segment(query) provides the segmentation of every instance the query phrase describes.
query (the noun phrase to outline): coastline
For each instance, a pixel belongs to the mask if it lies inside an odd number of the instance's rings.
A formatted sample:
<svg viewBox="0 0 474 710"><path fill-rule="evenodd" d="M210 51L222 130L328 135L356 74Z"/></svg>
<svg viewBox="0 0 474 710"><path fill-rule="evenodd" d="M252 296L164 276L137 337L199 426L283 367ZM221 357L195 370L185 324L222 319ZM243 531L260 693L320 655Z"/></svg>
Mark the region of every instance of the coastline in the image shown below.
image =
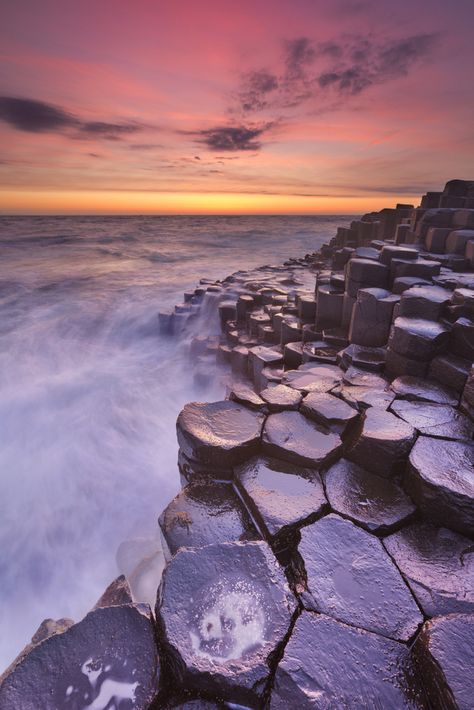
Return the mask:
<svg viewBox="0 0 474 710"><path fill-rule="evenodd" d="M197 382L222 376L229 393L224 402L188 404L178 417L179 468L184 488L159 517L168 560L159 592L155 618L147 606L133 603L133 590L124 578L114 581L84 621L48 620L0 680L0 708L38 707L38 698L51 698L44 707L106 707L107 697L134 707L218 707L227 702L253 708L314 707L315 688L327 699L354 707L364 701L363 687L371 702L399 707L464 706L470 673L455 660L474 637L474 570L465 563L474 539L473 440L474 382L474 183L450 181L442 193L427 193L418 209L406 204L366 215L343 229L318 253L232 275L220 282L201 282L172 313L159 315L160 333L182 338Z"/></svg>

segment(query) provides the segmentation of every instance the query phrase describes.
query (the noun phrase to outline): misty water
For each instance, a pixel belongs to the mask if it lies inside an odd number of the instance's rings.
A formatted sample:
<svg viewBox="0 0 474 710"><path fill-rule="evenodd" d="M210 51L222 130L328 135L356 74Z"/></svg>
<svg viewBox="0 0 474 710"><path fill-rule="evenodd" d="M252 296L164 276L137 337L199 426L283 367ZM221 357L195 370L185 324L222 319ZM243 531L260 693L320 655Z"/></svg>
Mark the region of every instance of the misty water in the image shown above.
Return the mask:
<svg viewBox="0 0 474 710"><path fill-rule="evenodd" d="M182 301L182 291L194 288L200 277L221 278L236 270L284 260L314 250L334 235L336 226L347 223L348 217L22 217L1 217L0 228L0 671L8 664L46 617L80 619L119 572L115 553L123 541L140 538L158 540L157 516L179 488L175 420L184 403L193 399L219 399L224 394L220 385L197 391L178 342L159 336L157 312Z"/></svg>

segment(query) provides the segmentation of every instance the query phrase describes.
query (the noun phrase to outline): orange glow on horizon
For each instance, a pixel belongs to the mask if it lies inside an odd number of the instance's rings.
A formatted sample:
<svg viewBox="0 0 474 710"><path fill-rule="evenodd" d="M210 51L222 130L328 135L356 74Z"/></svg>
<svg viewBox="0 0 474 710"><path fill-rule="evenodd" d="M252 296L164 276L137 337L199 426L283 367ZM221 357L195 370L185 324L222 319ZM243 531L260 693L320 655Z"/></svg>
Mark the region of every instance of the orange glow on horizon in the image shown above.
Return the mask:
<svg viewBox="0 0 474 710"><path fill-rule="evenodd" d="M0 192L0 214L6 215L61 214L105 215L109 214L126 215L148 214L153 215L197 215L294 214L359 214L384 208L400 202L418 204L420 199L409 196L384 194L379 196L314 196L244 193L155 192L139 191L77 191L5 190Z"/></svg>

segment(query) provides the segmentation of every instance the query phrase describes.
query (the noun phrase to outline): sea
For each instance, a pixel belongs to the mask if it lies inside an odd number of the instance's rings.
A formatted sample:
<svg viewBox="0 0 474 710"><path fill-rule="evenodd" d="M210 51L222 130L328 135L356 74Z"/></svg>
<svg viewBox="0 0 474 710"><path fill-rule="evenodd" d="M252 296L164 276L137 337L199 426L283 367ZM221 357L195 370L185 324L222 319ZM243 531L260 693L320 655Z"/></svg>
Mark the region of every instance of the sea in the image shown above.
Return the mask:
<svg viewBox="0 0 474 710"><path fill-rule="evenodd" d="M335 234L337 226L346 226L352 216L266 216L0 217L0 674L29 640L43 619L68 617L78 621L92 607L109 582L130 565L130 556L159 542L157 517L179 489L175 420L182 406L190 400L213 401L225 396L218 382L197 389L179 341L159 334L158 313L183 301L183 292L195 288L200 278L220 279L237 270L276 263L314 251Z"/></svg>

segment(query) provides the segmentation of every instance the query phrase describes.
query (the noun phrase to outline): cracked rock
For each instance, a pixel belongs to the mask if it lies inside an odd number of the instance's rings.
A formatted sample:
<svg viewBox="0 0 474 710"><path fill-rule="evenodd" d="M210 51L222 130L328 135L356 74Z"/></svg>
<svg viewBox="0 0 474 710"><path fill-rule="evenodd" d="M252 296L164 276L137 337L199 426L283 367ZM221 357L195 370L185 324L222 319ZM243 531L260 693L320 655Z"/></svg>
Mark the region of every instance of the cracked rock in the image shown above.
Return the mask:
<svg viewBox="0 0 474 710"><path fill-rule="evenodd" d="M260 393L260 396L268 406L268 411L271 413L275 413L287 410L297 410L301 401L302 397L301 393L296 390L285 385L280 384L274 387L267 388Z"/></svg>
<svg viewBox="0 0 474 710"><path fill-rule="evenodd" d="M365 469L384 477L391 477L396 471L397 465L403 462L408 455L415 441L416 435L415 429L409 424L387 411L371 407L365 411L360 430L346 452L347 457Z"/></svg>
<svg viewBox="0 0 474 710"><path fill-rule="evenodd" d="M142 604L128 604L94 609L80 622L38 643L25 655L21 654L3 676L0 688L0 707L4 710L55 710L59 708L100 708L111 707L110 703L114 701L138 710L147 710L157 695L160 676L160 663L155 642L155 631L149 606Z"/></svg>
<svg viewBox="0 0 474 710"><path fill-rule="evenodd" d="M440 528L428 523L418 522L385 538L384 545L397 565L426 616L430 617L452 613L474 613L474 546L472 541L446 528Z"/></svg>
<svg viewBox="0 0 474 710"><path fill-rule="evenodd" d="M328 500L332 509L344 517L349 518L370 532L387 534L397 529L414 515L416 508L410 499L397 483L383 478L367 471L345 459L341 459L324 474L325 487Z"/></svg>
<svg viewBox="0 0 474 710"><path fill-rule="evenodd" d="M406 672L409 666L408 650L403 644L341 623L327 616L304 611L297 621L276 672L269 710L287 710L292 707L301 710L312 710L318 708L412 708L419 707L415 696L407 685Z"/></svg>
<svg viewBox="0 0 474 710"><path fill-rule="evenodd" d="M408 467L404 480L404 487L427 519L435 523L446 526L463 534L474 537L474 445L457 441L448 441L424 436L420 436L410 454Z"/></svg>
<svg viewBox="0 0 474 710"><path fill-rule="evenodd" d="M343 374L339 367L332 365L317 365L313 363L308 363L297 370L287 372L284 376L284 383L291 387L304 393L315 392L327 392L341 382Z"/></svg>
<svg viewBox="0 0 474 710"><path fill-rule="evenodd" d="M211 403L202 403L194 402L186 405L179 415L177 422L177 433L179 446L188 459L195 460L212 466L225 468L239 463L257 453L260 443L260 437L264 416L232 401L222 401Z"/></svg>
<svg viewBox="0 0 474 710"><path fill-rule="evenodd" d="M299 465L317 468L327 462L334 460L339 454L342 448L342 442L339 436L326 428L311 421L298 412L287 411L271 415L267 418L264 429L262 443L263 451L268 455L283 459Z"/></svg>
<svg viewBox="0 0 474 710"><path fill-rule="evenodd" d="M452 406L425 402L401 400L395 400L391 406L391 410L399 417L417 429L419 433L429 436L458 440L471 440L474 432L474 423Z"/></svg>
<svg viewBox="0 0 474 710"><path fill-rule="evenodd" d="M449 330L438 322L417 318L397 317L393 323L388 344L391 349L400 354L408 358L415 360L427 361L439 354L447 347L449 340Z"/></svg>
<svg viewBox="0 0 474 710"><path fill-rule="evenodd" d="M358 411L341 399L331 394L312 392L304 398L300 408L302 414L338 434L342 436L358 418Z"/></svg>
<svg viewBox="0 0 474 710"><path fill-rule="evenodd" d="M271 657L286 637L296 606L296 600L290 591L282 570L267 543L261 542L213 544L205 548L180 550L166 568L159 591L156 611L160 635L170 660L174 684L186 691L206 694L253 708L259 707L269 674Z"/></svg>
<svg viewBox="0 0 474 710"><path fill-rule="evenodd" d="M413 598L396 567L377 538L341 517L331 514L301 530L301 540L298 551L303 561L306 574L307 588L302 597L305 607L331 616L340 621L398 640L406 641L412 637L423 619Z"/></svg>
<svg viewBox="0 0 474 710"><path fill-rule="evenodd" d="M392 381L391 388L398 398L413 401L423 401L455 406L459 403L459 393L432 380L426 380L422 378L406 375L399 377Z"/></svg>
<svg viewBox="0 0 474 710"><path fill-rule="evenodd" d="M474 615L453 614L448 616L439 617L426 622L414 645L413 652L415 667L421 676L424 689L432 708L451 710L471 710L474 693Z"/></svg>
<svg viewBox="0 0 474 710"><path fill-rule="evenodd" d="M160 527L171 554L174 555L180 547L199 547L218 542L257 539L258 534L247 513L243 508L231 485L223 483L202 483L190 483L176 496L161 514L159 520Z"/></svg>
<svg viewBox="0 0 474 710"><path fill-rule="evenodd" d="M236 483L246 505L269 541L280 541L292 534L301 525L316 520L325 508L327 503L319 473L313 470L303 468L287 462L271 458L255 458L238 467L234 470Z"/></svg>

